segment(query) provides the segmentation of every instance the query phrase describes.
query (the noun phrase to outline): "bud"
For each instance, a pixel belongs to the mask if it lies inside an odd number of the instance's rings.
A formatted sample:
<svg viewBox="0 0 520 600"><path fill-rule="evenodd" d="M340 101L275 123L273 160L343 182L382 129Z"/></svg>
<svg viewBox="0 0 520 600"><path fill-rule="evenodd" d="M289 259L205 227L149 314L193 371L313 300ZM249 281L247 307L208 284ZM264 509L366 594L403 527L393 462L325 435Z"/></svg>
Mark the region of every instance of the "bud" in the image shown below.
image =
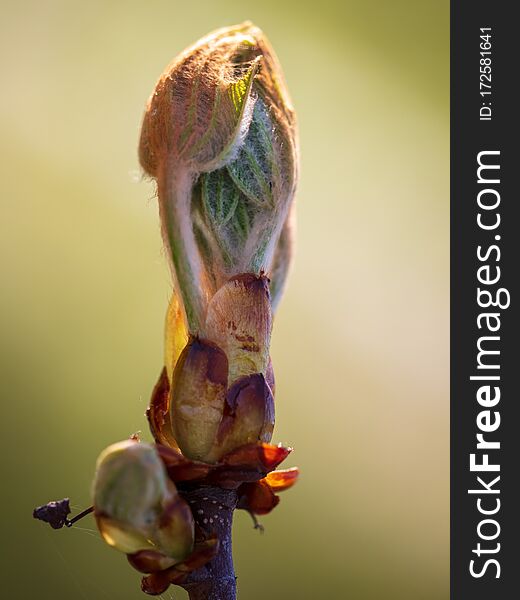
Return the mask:
<svg viewBox="0 0 520 600"><path fill-rule="evenodd" d="M157 386L148 415L156 441L171 447L178 447L187 458L212 463L240 445L270 441L274 422L274 377L269 355L273 308L279 301L290 265L293 221L291 207L298 177L298 149L295 117L278 60L262 32L249 22L213 32L183 52L163 73L146 107L138 153L144 170L157 181L162 232L172 268L175 290L166 320L165 373Z"/></svg>
<svg viewBox="0 0 520 600"><path fill-rule="evenodd" d="M181 560L192 550L194 539L194 529L193 518L188 506L179 496L173 484L168 478L162 462L152 446L128 440L110 446L102 452L98 460L93 486L93 500L97 523L103 537L108 544L123 552L130 554L145 550L157 551L176 560Z"/></svg>
<svg viewBox="0 0 520 600"><path fill-rule="evenodd" d="M183 52L165 71L148 103L143 122L139 151L140 161L146 172L157 180L163 236L171 258L176 285L180 292L190 334L199 334L204 324L208 303L215 292L233 275L247 272L258 274L276 269L280 276L280 256L287 258L283 243L281 255L276 249L295 192L298 167L297 139L295 118L279 64L263 33L249 22L214 32Z"/></svg>

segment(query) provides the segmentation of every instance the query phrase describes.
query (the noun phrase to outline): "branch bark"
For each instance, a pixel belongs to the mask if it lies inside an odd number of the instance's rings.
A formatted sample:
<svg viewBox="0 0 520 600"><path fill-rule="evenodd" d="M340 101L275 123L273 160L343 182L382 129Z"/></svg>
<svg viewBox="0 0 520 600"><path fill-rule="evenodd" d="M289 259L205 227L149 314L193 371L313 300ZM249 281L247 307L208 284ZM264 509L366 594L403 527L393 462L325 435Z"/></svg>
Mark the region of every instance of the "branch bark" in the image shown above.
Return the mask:
<svg viewBox="0 0 520 600"><path fill-rule="evenodd" d="M232 521L237 502L237 495L235 490L229 490L211 486L190 487L179 487L179 492L190 505L197 525L207 534L215 533L219 540L219 550L215 558L200 569L191 573L185 582L180 585L188 591L190 600L236 600L236 579L234 569L232 553Z"/></svg>

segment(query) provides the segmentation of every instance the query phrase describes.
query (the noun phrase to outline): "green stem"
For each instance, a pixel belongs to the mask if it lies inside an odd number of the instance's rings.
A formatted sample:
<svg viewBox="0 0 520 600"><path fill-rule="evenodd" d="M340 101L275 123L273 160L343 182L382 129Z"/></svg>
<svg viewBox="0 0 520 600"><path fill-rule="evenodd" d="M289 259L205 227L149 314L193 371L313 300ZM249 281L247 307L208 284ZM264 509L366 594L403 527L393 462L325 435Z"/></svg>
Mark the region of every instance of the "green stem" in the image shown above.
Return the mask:
<svg viewBox="0 0 520 600"><path fill-rule="evenodd" d="M172 260L176 278L183 302L189 329L191 333L196 334L200 331L207 302L204 290L204 268L200 258L193 230L191 219L191 196L193 181L193 175L186 170L179 170L167 162L162 167L157 179L160 213L164 240Z"/></svg>

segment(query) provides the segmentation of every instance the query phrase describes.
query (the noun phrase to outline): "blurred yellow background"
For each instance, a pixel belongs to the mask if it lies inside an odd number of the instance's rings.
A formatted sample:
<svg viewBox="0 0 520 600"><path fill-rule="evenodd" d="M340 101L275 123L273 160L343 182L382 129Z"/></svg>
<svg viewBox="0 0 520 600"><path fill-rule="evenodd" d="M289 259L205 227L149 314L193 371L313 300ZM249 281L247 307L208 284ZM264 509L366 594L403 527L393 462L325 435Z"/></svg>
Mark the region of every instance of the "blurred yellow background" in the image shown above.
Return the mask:
<svg viewBox="0 0 520 600"><path fill-rule="evenodd" d="M280 57L299 117L302 155L297 260L274 327L273 357L277 378L277 423L274 439L295 446L287 465L300 465L303 479L263 521L267 533L259 536L246 513L236 516L234 549L242 600L323 598L429 600L448 598L449 534L448 308L449 96L449 6L447 1L377 0L219 2L3 0L0 33L1 296L2 478L2 597L22 599L140 600L139 578L122 556L101 543L89 518L72 530L53 531L31 519L32 506L69 495L77 509L87 506L95 459L103 447L147 427L143 414L162 362L162 327L171 283L161 247L154 187L141 179L135 150L144 104L164 66L182 49L212 29L250 19L265 30ZM185 598L184 592L171 590L162 599Z"/></svg>

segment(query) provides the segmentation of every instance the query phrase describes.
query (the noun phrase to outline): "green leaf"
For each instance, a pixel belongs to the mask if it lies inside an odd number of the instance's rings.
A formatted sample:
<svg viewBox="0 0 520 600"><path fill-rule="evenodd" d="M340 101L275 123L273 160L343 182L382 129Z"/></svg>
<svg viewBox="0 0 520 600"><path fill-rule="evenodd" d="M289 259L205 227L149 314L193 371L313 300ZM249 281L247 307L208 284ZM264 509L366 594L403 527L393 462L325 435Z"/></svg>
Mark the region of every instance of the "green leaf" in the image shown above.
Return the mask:
<svg viewBox="0 0 520 600"><path fill-rule="evenodd" d="M223 83L215 91L209 123L203 132L196 132L199 125L198 120L198 113L207 110L207 104L198 96L199 81L194 82L194 93L188 113L188 122L180 138L187 140L194 135L198 138L189 149L189 157L208 160L203 169L205 171L212 171L222 166L233 152L245 129L247 131L249 111L245 110L255 100L250 96L254 79L259 67L259 60L253 60L247 67L243 75L234 81ZM200 73L199 78L205 75Z"/></svg>
<svg viewBox="0 0 520 600"><path fill-rule="evenodd" d="M216 241L222 252L224 261L229 266L238 261L248 238L254 214L248 206L249 200L234 183L226 169L225 168L201 175L200 182L201 195L203 211L207 224L211 230Z"/></svg>
<svg viewBox="0 0 520 600"><path fill-rule="evenodd" d="M273 177L275 173L275 160L273 128L269 114L263 101L259 98L254 106L253 117L245 141L236 159L226 166L233 180L242 192L253 202L261 207L273 206L274 202L272 188Z"/></svg>

